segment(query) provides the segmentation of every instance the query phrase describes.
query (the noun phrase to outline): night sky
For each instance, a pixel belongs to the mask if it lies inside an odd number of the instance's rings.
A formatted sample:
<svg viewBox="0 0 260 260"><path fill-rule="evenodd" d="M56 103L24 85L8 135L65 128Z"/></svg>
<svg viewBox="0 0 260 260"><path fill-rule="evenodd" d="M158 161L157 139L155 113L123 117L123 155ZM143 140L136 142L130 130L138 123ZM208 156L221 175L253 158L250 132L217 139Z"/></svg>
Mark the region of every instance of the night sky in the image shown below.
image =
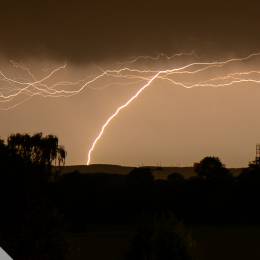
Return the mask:
<svg viewBox="0 0 260 260"><path fill-rule="evenodd" d="M195 49L202 55L215 54L246 52L258 49L260 40L259 27L259 1L180 1L85 1L81 0L69 1L32 1L13 1L1 1L0 20L1 39L0 46L1 53L13 58L22 57L34 57L41 55L56 59L68 59L74 62L89 62L107 59L114 60L131 56L153 54L160 52L169 53L186 50Z"/></svg>
<svg viewBox="0 0 260 260"><path fill-rule="evenodd" d="M67 67L48 82L85 80L97 75L104 69L122 68L118 65L135 57L149 55L153 57L161 53L168 55L184 52L195 55L180 56L170 62L163 56L157 61L142 59L131 67L137 66L143 69L163 69L186 65L191 62L206 62L241 57L260 51L260 3L247 1L123 1L32 1L10 1L1 1L0 14L0 70L10 78L25 82L34 77L39 80L56 67L66 63ZM259 101L260 93L259 84L240 83L228 88L205 88L186 89L157 80L154 84L114 120L97 146L93 156L92 163L108 163L130 165L156 164L169 165L189 165L207 155L218 155L228 167L246 166L249 160L253 160L255 144L260 142ZM68 164L86 164L87 151L102 125L111 114L142 86L142 82L131 82L128 88L123 80L111 81L111 87L101 88L107 84L103 78L92 85L99 90L87 90L69 98L46 98L37 95L26 102L8 111L0 110L0 135L3 139L13 132L32 133L41 131L58 135L68 152ZM215 71L207 71L193 79L184 75L181 80L187 82L199 82L210 77L237 71L260 70L260 56L245 62L235 63ZM29 68L34 76L21 69L21 64ZM7 83L1 77L1 88ZM254 75L256 80L260 80L259 75ZM13 65L20 63L20 69ZM83 81L78 83L78 88Z"/></svg>

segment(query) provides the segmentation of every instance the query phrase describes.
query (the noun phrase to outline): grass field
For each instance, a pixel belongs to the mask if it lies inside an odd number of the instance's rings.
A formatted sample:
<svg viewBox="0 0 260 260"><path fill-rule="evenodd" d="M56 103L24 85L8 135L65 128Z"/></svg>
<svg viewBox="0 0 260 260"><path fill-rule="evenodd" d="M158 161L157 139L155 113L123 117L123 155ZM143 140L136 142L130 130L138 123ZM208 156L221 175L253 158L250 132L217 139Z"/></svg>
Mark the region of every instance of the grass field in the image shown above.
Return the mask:
<svg viewBox="0 0 260 260"><path fill-rule="evenodd" d="M248 260L260 259L260 226L198 226L194 227L189 227L195 244L193 255L193 259L198 260L229 260L233 259L238 260ZM132 236L133 232L129 227L100 227L86 233L74 235L68 233L68 240L70 247L70 251L67 256L68 260L72 259L75 260L83 259L98 260L104 259L109 260L123 260L128 247L129 242Z"/></svg>

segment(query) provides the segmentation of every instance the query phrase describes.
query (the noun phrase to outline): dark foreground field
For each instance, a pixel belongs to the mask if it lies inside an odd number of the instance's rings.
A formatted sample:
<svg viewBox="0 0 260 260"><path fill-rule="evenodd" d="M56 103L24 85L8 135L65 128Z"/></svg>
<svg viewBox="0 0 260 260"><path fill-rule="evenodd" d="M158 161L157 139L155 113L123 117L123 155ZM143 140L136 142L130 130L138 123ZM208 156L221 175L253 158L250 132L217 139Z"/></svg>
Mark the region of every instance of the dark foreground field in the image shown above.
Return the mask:
<svg viewBox="0 0 260 260"><path fill-rule="evenodd" d="M189 228L194 242L193 259L196 260L229 260L233 259L240 260L251 259L249 260L260 259L260 250L259 246L260 236L260 226L194 226ZM131 228L119 226L115 227L102 226L102 227L93 228L90 232L75 235L71 234L68 234L68 242L70 249L65 260L78 260L85 259L98 260L102 259L111 260L123 260L128 249L128 245L133 235Z"/></svg>
<svg viewBox="0 0 260 260"><path fill-rule="evenodd" d="M16 260L100 260L169 260L260 259L259 241L260 233L260 210L258 206L260 199L260 161L251 162L245 169L227 169L218 157L207 156L193 166L181 168L171 167L126 167L110 165L75 166L61 167L65 162L66 152L58 143L57 137L50 135L45 137L40 133L33 136L16 134L9 137L6 143L0 140L0 181L2 185L0 191L1 204L0 225L0 246ZM52 167L57 161L60 166Z"/></svg>

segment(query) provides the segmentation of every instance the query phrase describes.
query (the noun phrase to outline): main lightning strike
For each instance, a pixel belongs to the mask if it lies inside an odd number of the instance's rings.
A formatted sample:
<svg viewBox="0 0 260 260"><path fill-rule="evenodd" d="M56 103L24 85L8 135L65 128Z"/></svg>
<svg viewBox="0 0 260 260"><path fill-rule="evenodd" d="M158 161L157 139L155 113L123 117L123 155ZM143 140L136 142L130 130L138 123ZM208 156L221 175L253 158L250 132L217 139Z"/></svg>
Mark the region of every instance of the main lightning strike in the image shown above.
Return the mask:
<svg viewBox="0 0 260 260"><path fill-rule="evenodd" d="M167 74L166 79L168 79L167 76L174 73L179 72L183 72L183 69L184 70L197 65L206 65L206 69L207 69L211 66L219 66L227 64L231 62L238 61L243 61L252 58L252 57L260 55L260 53L253 53L244 58L239 58L241 59L235 58L231 59L221 62L196 62L183 66L183 67L166 70L163 70L158 72L143 86L126 102L122 105L118 107L114 113L108 118L101 128L101 129L97 136L94 140L88 152L87 165L89 165L91 161L91 157L92 153L94 150L97 143L101 138L105 130L108 126L109 124L120 112L122 110L132 103L145 89L151 85L154 80L161 76L161 74ZM230 83L225 85L231 85L235 83L242 82L242 81L237 80L235 80ZM201 83L201 86L214 86L218 87L220 85L208 84L202 85ZM181 85L187 88L192 88L186 86L183 84ZM172 82L175 84L181 84L178 82ZM260 83L260 81L253 81L256 83ZM192 87L199 86L199 84L196 85L196 84ZM243 80L243 83L244 82L249 80ZM201 69L202 70L197 70L196 72L203 70ZM189 72L187 73L191 73L193 72Z"/></svg>
<svg viewBox="0 0 260 260"><path fill-rule="evenodd" d="M106 121L103 125L98 135L95 139L90 148L88 155L87 165L89 165L91 160L91 155L98 141L99 141L103 134L106 128L109 124L120 112L122 110L125 108L134 100L150 85L161 73L162 72L159 72L154 76L142 87L125 103L116 109L116 110Z"/></svg>

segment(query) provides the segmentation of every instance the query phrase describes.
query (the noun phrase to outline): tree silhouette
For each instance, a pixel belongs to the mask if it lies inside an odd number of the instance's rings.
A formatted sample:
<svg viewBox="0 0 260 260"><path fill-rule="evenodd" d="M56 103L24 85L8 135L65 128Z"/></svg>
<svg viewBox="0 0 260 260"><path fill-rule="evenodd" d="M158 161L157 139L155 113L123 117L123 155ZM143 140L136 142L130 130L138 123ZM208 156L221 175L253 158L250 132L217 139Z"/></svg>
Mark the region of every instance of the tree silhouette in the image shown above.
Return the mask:
<svg viewBox="0 0 260 260"><path fill-rule="evenodd" d="M214 180L227 178L230 177L230 173L229 172L222 163L218 157L215 157L209 156L202 159L199 163L195 163L194 165L194 169L198 176L204 179L210 180Z"/></svg>
<svg viewBox="0 0 260 260"><path fill-rule="evenodd" d="M65 161L67 154L67 152L66 152L64 147L63 146L59 146L57 152L58 165L60 166L62 163L63 167L65 165Z"/></svg>
<svg viewBox="0 0 260 260"><path fill-rule="evenodd" d="M25 134L14 134L9 136L7 140L7 144L8 148L21 157L25 162L30 163L35 165L39 165L49 167L54 163L58 161L58 165L65 164L66 152L64 147L60 146L57 137L53 135L48 135L44 137L41 133L37 133L32 136Z"/></svg>
<svg viewBox="0 0 260 260"><path fill-rule="evenodd" d="M139 188L144 189L152 186L153 185L154 177L153 177L151 169L147 167L138 167L140 168L135 168L129 173L127 177L127 181L130 186L134 188Z"/></svg>
<svg viewBox="0 0 260 260"><path fill-rule="evenodd" d="M14 134L9 136L6 143L0 139L0 180L2 187L0 190L1 207L0 222L0 244L16 259L63 259L64 241L62 234L63 218L54 202L55 196L55 184L50 177L53 173L51 167L57 160L61 164L65 163L66 152L64 147L60 146L57 137L53 135L43 136L41 132L32 136L25 134Z"/></svg>

